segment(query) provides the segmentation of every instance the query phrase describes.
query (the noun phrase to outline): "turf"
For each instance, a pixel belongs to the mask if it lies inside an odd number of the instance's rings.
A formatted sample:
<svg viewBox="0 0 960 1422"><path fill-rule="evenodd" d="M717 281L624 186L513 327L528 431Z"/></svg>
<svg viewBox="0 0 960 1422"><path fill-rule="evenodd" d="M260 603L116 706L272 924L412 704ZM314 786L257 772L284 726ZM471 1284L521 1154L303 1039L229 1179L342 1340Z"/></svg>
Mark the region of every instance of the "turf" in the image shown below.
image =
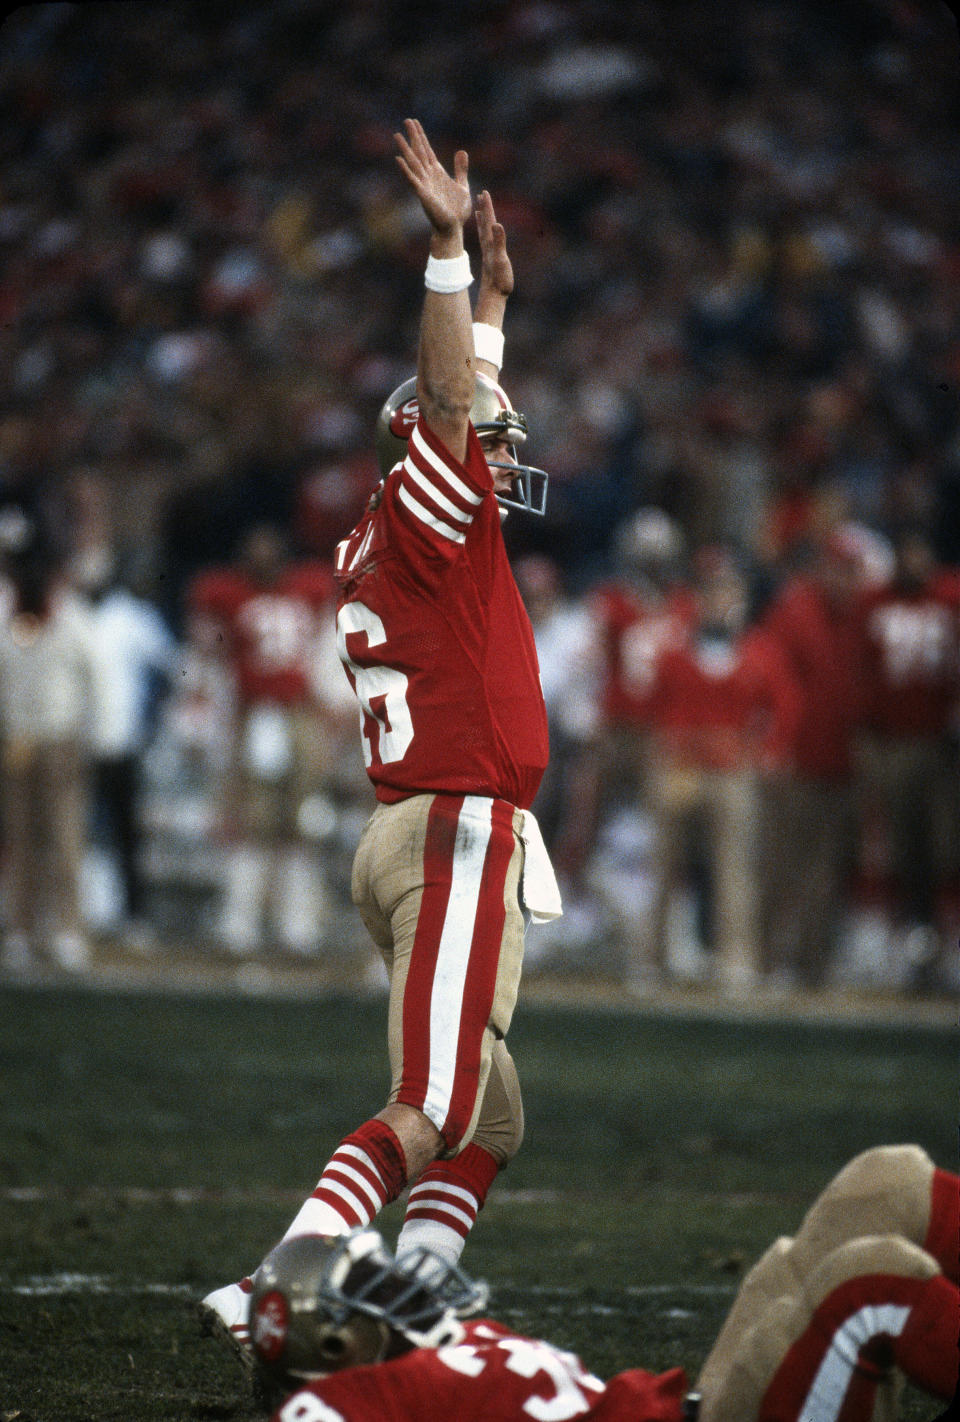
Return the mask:
<svg viewBox="0 0 960 1422"><path fill-rule="evenodd" d="M383 1000L345 997L289 1000L5 987L0 994L0 1419L4 1422L162 1422L258 1416L234 1359L197 1329L192 1302L208 1290L251 1269L289 1221L336 1141L380 1104L385 1085ZM816 1190L855 1152L877 1142L916 1141L946 1165L956 1165L956 1038L951 1027L731 1020L711 1016L536 1006L522 1001L510 1036L526 1094L527 1134L523 1150L497 1185L469 1243L465 1264L493 1285L493 1312L519 1329L575 1349L601 1375L629 1365L698 1368L732 1298L741 1271L778 1234L792 1231ZM909 1422L929 1422L942 1409L908 1390L901 1415ZM401 1205L381 1217L388 1241L396 1237Z"/></svg>

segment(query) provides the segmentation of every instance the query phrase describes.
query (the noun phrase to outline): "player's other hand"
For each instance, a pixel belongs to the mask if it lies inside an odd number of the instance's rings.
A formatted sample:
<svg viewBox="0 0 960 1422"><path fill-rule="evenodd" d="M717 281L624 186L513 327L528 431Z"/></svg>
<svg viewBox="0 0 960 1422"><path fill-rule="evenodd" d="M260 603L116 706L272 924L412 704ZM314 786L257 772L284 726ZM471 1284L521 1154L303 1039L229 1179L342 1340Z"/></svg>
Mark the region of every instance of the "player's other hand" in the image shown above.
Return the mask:
<svg viewBox="0 0 960 1422"><path fill-rule="evenodd" d="M431 224L438 234L447 235L465 224L473 210L468 181L468 154L460 149L455 155L452 175L447 172L436 156L419 121L407 118L404 122L405 135L397 132L394 136L398 150L396 161L418 197Z"/></svg>
<svg viewBox="0 0 960 1422"><path fill-rule="evenodd" d="M504 228L496 219L492 199L488 191L484 190L478 194L475 206L475 213L482 257L481 283L490 289L504 296L509 296L513 292L514 282L512 264L507 253L506 234Z"/></svg>

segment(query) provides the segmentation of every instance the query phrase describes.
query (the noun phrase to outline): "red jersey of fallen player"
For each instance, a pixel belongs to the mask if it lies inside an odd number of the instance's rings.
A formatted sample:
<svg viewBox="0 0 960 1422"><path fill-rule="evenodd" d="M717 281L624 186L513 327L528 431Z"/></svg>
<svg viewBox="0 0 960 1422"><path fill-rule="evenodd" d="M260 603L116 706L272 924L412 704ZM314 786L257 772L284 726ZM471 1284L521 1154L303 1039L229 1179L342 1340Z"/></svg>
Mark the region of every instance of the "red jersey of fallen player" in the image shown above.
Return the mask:
<svg viewBox="0 0 960 1422"><path fill-rule="evenodd" d="M944 571L932 576L924 586L911 591L892 585L868 593L863 625L867 720L871 728L888 737L935 737L944 734L960 697L960 574Z"/></svg>
<svg viewBox="0 0 960 1422"><path fill-rule="evenodd" d="M436 1350L419 1348L391 1361L338 1372L293 1394L275 1413L272 1422L513 1422L525 1418L547 1422L551 1419L589 1419L593 1422L680 1422L687 1378L679 1368L657 1376L636 1368L619 1374L606 1383L586 1371L577 1357L544 1342L515 1335L496 1322L488 1320L466 1324L463 1342Z"/></svg>
<svg viewBox="0 0 960 1422"><path fill-rule="evenodd" d="M800 718L800 694L783 653L776 641L761 629L752 628L731 644L692 639L663 651L656 664L649 711L658 742L676 761L708 769L727 770L756 765L768 771L788 766Z"/></svg>
<svg viewBox="0 0 960 1422"><path fill-rule="evenodd" d="M410 438L407 457L386 479L380 502L337 547L334 570L341 592L337 623L340 654L359 701L363 748L368 774L381 801L392 802L420 792L487 795L526 809L534 798L548 759L547 722L532 629L508 562L491 475L472 425L464 463L456 461L421 418Z"/></svg>
<svg viewBox="0 0 960 1422"><path fill-rule="evenodd" d="M225 641L225 650L233 667L239 700L243 706L266 700L282 706L301 704L310 697L310 660L314 647L318 615L330 615L335 592L329 569L320 562L287 565L273 584L260 584L241 568L211 569L198 575L190 588L189 605L192 616L212 624Z"/></svg>
<svg viewBox="0 0 960 1422"><path fill-rule="evenodd" d="M601 709L608 724L645 727L649 724L650 702L656 662L663 650L681 645L696 617L696 599L688 589L677 587L668 592L660 603L652 603L630 588L612 582L598 587L590 599L591 613L598 626L603 659L603 682L601 690Z"/></svg>

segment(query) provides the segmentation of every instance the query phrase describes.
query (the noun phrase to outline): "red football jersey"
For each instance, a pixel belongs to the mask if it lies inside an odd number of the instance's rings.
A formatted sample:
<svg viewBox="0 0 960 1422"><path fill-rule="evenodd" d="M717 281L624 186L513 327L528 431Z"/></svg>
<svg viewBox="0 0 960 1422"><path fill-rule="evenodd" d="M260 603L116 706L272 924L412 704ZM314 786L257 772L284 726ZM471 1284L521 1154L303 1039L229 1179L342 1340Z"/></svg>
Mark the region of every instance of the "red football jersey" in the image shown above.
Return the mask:
<svg viewBox="0 0 960 1422"><path fill-rule="evenodd" d="M889 585L869 595L863 626L869 725L880 733L893 737L943 735L960 696L960 584L945 573L932 577L925 587L910 592Z"/></svg>
<svg viewBox="0 0 960 1422"><path fill-rule="evenodd" d="M436 1350L420 1348L389 1362L346 1370L298 1390L275 1412L272 1422L527 1422L571 1422L575 1419L591 1419L595 1422L680 1422L687 1378L679 1368L657 1376L636 1368L617 1375L606 1384L586 1371L578 1358L545 1342L519 1336L488 1320L466 1324L463 1342Z"/></svg>
<svg viewBox="0 0 960 1422"><path fill-rule="evenodd" d="M673 588L658 605L647 602L634 590L615 582L598 586L590 599L590 611L598 626L603 659L602 709L608 724L646 727L649 723L650 703L656 662L664 650L681 645L696 618L696 603L691 591L681 587Z"/></svg>
<svg viewBox="0 0 960 1422"><path fill-rule="evenodd" d="M390 802L423 792L487 795L526 809L534 798L548 759L547 722L532 629L508 562L491 475L472 426L464 464L455 460L421 418L410 439L407 457L386 479L379 506L369 511L336 551L335 572L341 591L337 622L340 654L359 701L364 758L379 800Z"/></svg>
<svg viewBox="0 0 960 1422"><path fill-rule="evenodd" d="M657 740L679 760L705 768L726 770L751 765L770 769L784 767L789 761L800 720L800 694L782 650L774 639L760 628L752 628L730 646L692 640L663 652L657 662L651 701L651 715Z"/></svg>
<svg viewBox="0 0 960 1422"><path fill-rule="evenodd" d="M264 700L287 706L304 702L310 696L310 659L314 650L318 615L331 614L335 591L329 569L319 561L289 565L274 584L261 585L240 568L211 569L197 576L189 592L190 614L212 622L224 639L235 677L239 699L245 705Z"/></svg>

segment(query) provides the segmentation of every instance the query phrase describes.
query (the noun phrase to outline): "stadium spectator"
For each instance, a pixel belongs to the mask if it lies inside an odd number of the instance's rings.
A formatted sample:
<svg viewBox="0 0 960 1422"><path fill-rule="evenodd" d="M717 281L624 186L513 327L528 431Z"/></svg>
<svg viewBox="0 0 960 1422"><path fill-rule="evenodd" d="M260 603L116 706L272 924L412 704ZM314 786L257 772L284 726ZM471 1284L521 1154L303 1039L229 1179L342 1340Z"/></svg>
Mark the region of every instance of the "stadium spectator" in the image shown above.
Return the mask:
<svg viewBox="0 0 960 1422"><path fill-rule="evenodd" d="M456 1415L514 1422L525 1417L583 1417L605 1422L792 1422L813 1416L860 1422L896 1413L896 1397L905 1378L929 1396L949 1402L957 1385L957 1176L936 1168L922 1149L908 1146L871 1149L849 1162L812 1204L794 1238L780 1237L748 1273L691 1393L681 1368L656 1375L639 1368L620 1373L606 1383L586 1370L579 1358L544 1341L525 1338L491 1319L469 1321L487 1304L488 1289L430 1253L395 1260L374 1230L361 1230L337 1242L313 1236L283 1243L266 1258L253 1285L248 1343L264 1386L278 1399L272 1422L366 1422L387 1415L401 1422L427 1422Z"/></svg>
<svg viewBox="0 0 960 1422"><path fill-rule="evenodd" d="M715 979L727 990L740 991L755 984L762 966L758 831L760 779L789 771L800 718L800 693L781 647L766 629L749 623L748 583L730 551L716 547L699 550L695 560L696 622L684 639L662 646L651 661L648 711L652 728L650 805L654 826L655 890L644 937L632 967L632 979L640 984L667 971L668 910L685 878L685 842L696 824L708 858L710 887L707 941L712 950Z"/></svg>
<svg viewBox="0 0 960 1422"><path fill-rule="evenodd" d="M140 802L141 761L156 729L161 706L175 678L177 645L170 630L154 603L138 591L136 573L122 574L115 554L108 547L91 547L84 558L74 560L71 578L89 606L93 649L98 669L95 698L90 726L91 785L95 832L101 836L119 869L119 915L112 929L124 944L138 952L152 949L155 937L149 918L141 859L143 836Z"/></svg>
<svg viewBox="0 0 960 1422"><path fill-rule="evenodd" d="M885 818L893 892L893 926L902 969L920 983L941 973L947 945L944 899L957 873L957 788L956 739L960 713L960 580L955 572L938 568L931 544L922 528L903 529L896 543L896 566L893 578L869 593L863 613L865 722L862 750L868 789L876 796Z"/></svg>
<svg viewBox="0 0 960 1422"><path fill-rule="evenodd" d="M193 644L204 656L222 659L229 671L234 700L228 769L224 784L223 823L227 846L218 938L230 953L242 956L257 952L266 938L299 955L315 952L327 934L327 891L311 840L303 833L303 807L309 797L323 793L332 769L327 719L315 696L314 669L319 624L333 616L333 583L328 567L316 560L292 561L282 534L270 525L257 525L244 537L236 564L204 569L191 584L189 603Z"/></svg>
<svg viewBox="0 0 960 1422"><path fill-rule="evenodd" d="M861 545L848 533L839 528L818 543L810 569L787 580L769 607L761 625L779 645L800 694L800 715L789 754L793 773L770 781L764 815L767 968L781 982L797 981L809 987L823 984L834 961L845 912L845 893L855 860L854 741L864 716L864 689L859 667L860 638Z"/></svg>
<svg viewBox="0 0 960 1422"><path fill-rule="evenodd" d="M547 762L549 736L532 630L507 559L500 522L510 508L543 508L543 473L517 463L513 442L525 439L526 425L496 381L502 357L502 322L514 278L503 229L485 192L471 202L465 151L456 152L452 175L438 161L419 121L408 119L395 137L400 170L431 224L416 378L390 395L378 423L377 442L383 478L362 520L337 548L339 649L359 703L363 754L379 802L361 837L354 863L353 898L390 974L389 1051L393 1078L387 1106L343 1140L284 1237L344 1233L369 1221L412 1183L398 1249L406 1251L428 1243L444 1257L456 1261L495 1176L521 1145L523 1117L517 1072L505 1043L519 985L526 914L553 916L560 910L555 880L536 822L528 812ZM248 1279L209 1294L203 1306L229 1328L247 1311ZM481 278L472 327L468 288L472 281L463 228L475 210L481 245Z"/></svg>
<svg viewBox="0 0 960 1422"><path fill-rule="evenodd" d="M29 968L37 948L45 948L53 962L72 973L86 970L91 959L81 914L80 876L87 835L89 733L98 671L90 614L68 584L40 529L18 508L9 504L0 518L4 551L0 617L0 742L2 746L2 782L6 932L3 947L3 963L15 969Z"/></svg>

